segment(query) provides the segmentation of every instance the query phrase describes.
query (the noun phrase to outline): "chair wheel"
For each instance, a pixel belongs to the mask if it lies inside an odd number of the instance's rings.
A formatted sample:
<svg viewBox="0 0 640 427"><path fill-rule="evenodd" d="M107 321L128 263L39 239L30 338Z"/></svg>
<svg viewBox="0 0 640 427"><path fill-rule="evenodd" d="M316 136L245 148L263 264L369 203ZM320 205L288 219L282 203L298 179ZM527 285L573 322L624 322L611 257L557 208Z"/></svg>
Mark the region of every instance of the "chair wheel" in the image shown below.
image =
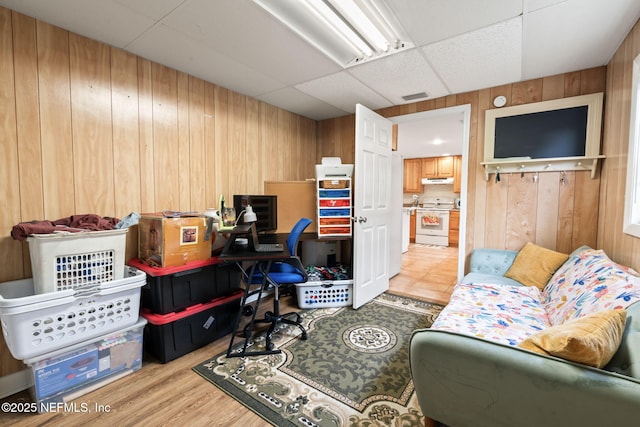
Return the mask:
<svg viewBox="0 0 640 427"><path fill-rule="evenodd" d="M303 340L307 340L307 336L308 337L306 332L303 332L301 336L302 341Z"/></svg>
<svg viewBox="0 0 640 427"><path fill-rule="evenodd" d="M252 335L251 330L247 327L245 327L244 330L243 334L245 338L250 338Z"/></svg>
<svg viewBox="0 0 640 427"><path fill-rule="evenodd" d="M242 309L242 314L245 316L251 316L253 313L253 307L250 305L244 305Z"/></svg>
<svg viewBox="0 0 640 427"><path fill-rule="evenodd" d="M268 342L266 345L266 347L268 351L272 351L275 347L273 343L272 342Z"/></svg>

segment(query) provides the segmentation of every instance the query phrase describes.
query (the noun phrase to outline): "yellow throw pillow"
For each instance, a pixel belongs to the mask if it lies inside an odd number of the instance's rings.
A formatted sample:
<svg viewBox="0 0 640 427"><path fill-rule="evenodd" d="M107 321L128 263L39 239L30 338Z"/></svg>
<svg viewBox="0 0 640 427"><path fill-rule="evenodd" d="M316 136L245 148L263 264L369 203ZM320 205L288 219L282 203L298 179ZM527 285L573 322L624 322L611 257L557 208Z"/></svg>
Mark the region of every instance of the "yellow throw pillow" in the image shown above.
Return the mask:
<svg viewBox="0 0 640 427"><path fill-rule="evenodd" d="M544 248L529 242L519 251L509 270L505 273L505 277L513 279L527 286L536 286L542 291L558 268L568 259L568 255Z"/></svg>
<svg viewBox="0 0 640 427"><path fill-rule="evenodd" d="M587 316L567 321L563 325L552 326L531 336L519 344L519 347L542 354L554 356L575 362L599 368L606 366L614 355L620 345L625 327L627 312L623 309L601 311Z"/></svg>

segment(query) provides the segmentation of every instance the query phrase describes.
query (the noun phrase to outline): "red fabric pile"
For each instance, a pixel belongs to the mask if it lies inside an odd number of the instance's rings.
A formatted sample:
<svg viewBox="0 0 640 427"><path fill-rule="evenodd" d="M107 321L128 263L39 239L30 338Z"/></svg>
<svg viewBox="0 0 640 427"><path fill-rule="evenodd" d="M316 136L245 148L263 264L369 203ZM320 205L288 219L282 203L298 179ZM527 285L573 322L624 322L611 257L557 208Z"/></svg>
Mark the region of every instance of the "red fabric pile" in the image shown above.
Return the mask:
<svg viewBox="0 0 640 427"><path fill-rule="evenodd" d="M94 214L84 214L82 215L74 215L53 221L46 221L48 220L23 222L13 226L11 233L11 237L16 240L21 241L25 240L30 234L48 234L57 231L79 232L86 231L97 231L114 229L119 220L118 218L104 217Z"/></svg>

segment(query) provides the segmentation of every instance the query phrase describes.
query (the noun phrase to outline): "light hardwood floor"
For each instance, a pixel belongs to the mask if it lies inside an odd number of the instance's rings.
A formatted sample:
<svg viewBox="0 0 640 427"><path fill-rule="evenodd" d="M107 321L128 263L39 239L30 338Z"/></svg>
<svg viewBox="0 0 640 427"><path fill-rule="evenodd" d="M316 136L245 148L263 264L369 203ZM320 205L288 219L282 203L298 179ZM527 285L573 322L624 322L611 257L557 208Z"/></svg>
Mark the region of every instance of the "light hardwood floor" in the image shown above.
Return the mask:
<svg viewBox="0 0 640 427"><path fill-rule="evenodd" d="M416 244L411 244L408 251L402 255L402 267L401 272L390 280L390 292L443 304L448 303L452 289L455 284L457 276L458 247L432 247Z"/></svg>
<svg viewBox="0 0 640 427"><path fill-rule="evenodd" d="M76 412L62 408L58 412L42 414L0 412L0 425L25 426L136 426L232 426L255 427L269 425L264 420L192 371L191 368L201 362L226 350L231 337L227 336L166 364L162 364L146 356L142 368L136 372L74 400L79 409L86 405L88 412ZM411 245L409 252L404 254L402 272L390 280L390 292L427 300L443 304L447 302L456 276L457 248L438 249ZM2 400L2 402L32 402L26 391ZM297 310L292 297L287 296L282 299L282 310ZM96 405L110 411L96 411ZM269 306L269 302L261 304L263 309Z"/></svg>

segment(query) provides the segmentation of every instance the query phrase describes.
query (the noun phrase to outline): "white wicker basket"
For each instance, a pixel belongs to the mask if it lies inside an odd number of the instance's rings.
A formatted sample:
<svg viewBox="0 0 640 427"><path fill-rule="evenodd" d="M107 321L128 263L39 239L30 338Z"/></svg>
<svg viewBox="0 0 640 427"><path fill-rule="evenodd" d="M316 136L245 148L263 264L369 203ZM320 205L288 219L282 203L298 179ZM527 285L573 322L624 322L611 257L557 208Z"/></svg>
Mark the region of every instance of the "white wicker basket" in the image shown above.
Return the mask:
<svg viewBox="0 0 640 427"><path fill-rule="evenodd" d="M146 273L127 266L123 271L125 278L86 287L42 294L34 294L33 280L29 279L0 283L0 318L3 334L8 347L14 358L22 360L28 359L115 331L131 325L138 321L141 289L146 283Z"/></svg>
<svg viewBox="0 0 640 427"><path fill-rule="evenodd" d="M28 237L35 294L65 290L108 281L122 279L125 264L126 234L128 229L121 229L70 233L36 234Z"/></svg>

